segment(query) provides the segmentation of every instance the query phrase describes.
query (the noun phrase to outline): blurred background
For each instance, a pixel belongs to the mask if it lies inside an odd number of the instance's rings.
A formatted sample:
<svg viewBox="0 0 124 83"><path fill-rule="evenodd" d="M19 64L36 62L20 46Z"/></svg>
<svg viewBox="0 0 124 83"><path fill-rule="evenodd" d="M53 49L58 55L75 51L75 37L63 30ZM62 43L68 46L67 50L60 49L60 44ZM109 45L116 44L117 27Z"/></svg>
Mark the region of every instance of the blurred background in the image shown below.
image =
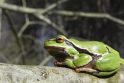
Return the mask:
<svg viewBox="0 0 124 83"><path fill-rule="evenodd" d="M124 5L124 1L122 0L0 0L0 62L14 64L36 65L54 65L52 64L54 60L48 53L44 48L44 44L43 46L45 40L56 36L59 34L63 34L69 37L73 37L81 39L90 40L94 40L101 41L111 46L115 49L119 51L122 57L124 57Z"/></svg>

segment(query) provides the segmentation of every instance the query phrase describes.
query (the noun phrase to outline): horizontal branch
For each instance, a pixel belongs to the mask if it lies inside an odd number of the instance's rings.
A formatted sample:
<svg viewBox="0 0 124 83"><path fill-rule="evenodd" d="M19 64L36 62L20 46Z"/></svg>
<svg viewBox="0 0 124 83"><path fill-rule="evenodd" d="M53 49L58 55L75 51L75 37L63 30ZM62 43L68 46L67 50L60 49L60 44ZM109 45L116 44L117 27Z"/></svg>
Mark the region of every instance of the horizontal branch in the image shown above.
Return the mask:
<svg viewBox="0 0 124 83"><path fill-rule="evenodd" d="M120 19L110 15L111 14L103 13L95 13L81 12L66 11L53 11L49 12L52 13L53 15L53 13L61 15L70 16L78 16L83 17L98 18L105 18L110 20L119 24L124 25L124 20L122 20ZM52 6L45 9L40 8L40 9L25 7L19 6L6 3L2 3L2 5L0 2L0 8L6 9L9 10L23 13L32 14L41 14L46 13L55 7L57 5L53 4Z"/></svg>
<svg viewBox="0 0 124 83"><path fill-rule="evenodd" d="M4 3L0 3L0 8L9 10L18 12L31 14L34 13L42 13L44 11L42 9L38 9L26 7L18 6L13 4L12 6L12 4Z"/></svg>
<svg viewBox="0 0 124 83"><path fill-rule="evenodd" d="M124 25L124 20L122 20L113 16L109 15L111 14L103 13L92 13L84 12L80 12L66 11L53 11L55 12L51 12L53 13L66 16L74 16L83 17L96 18L105 18L112 21L122 25Z"/></svg>
<svg viewBox="0 0 124 83"><path fill-rule="evenodd" d="M39 66L28 66L24 65L26 66L19 65L3 64L1 62L0 67L0 83L123 83L124 81L124 70L122 69L116 74L114 76L107 78L99 78L88 74L82 73L77 73L72 70L67 68L55 67Z"/></svg>
<svg viewBox="0 0 124 83"><path fill-rule="evenodd" d="M37 8L31 8L22 6L18 6L13 4L4 3L0 3L0 8L9 10L23 13L31 14L35 13L36 14L42 14L47 12L55 8L56 6L57 8L57 5L61 4L67 1L68 0L59 0L59 1L51 5L44 9L41 8L37 9L39 8L35 9Z"/></svg>
<svg viewBox="0 0 124 83"><path fill-rule="evenodd" d="M60 26L56 26L58 25L53 22L48 18L43 15L45 13L53 9L58 5L63 3L67 1L68 0L59 0L58 2L54 3L46 8L47 9L40 9L30 8L22 6L18 6L13 4L14 5L6 3L2 3L2 5L0 2L0 8L9 10L13 11L18 12L29 14L31 14L38 18L38 19L43 21L49 25L53 27L51 28L54 28L58 33L66 35L68 34L64 31L64 29L60 27L61 28L57 28ZM20 37L24 31L27 27L27 23L26 26L23 27L19 32L18 36ZM31 24L29 23L28 23L29 25Z"/></svg>

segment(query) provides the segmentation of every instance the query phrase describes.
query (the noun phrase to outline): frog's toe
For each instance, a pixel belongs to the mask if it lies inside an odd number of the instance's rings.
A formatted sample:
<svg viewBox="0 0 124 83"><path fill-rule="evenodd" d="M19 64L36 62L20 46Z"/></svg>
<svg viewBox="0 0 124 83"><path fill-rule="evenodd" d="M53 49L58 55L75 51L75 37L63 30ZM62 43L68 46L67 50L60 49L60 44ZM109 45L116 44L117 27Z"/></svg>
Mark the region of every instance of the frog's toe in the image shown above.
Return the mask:
<svg viewBox="0 0 124 83"><path fill-rule="evenodd" d="M82 68L76 68L75 71L78 72L83 72L92 73L96 73L97 71L97 70L90 68L86 68L80 67Z"/></svg>
<svg viewBox="0 0 124 83"><path fill-rule="evenodd" d="M80 69L76 68L75 71L78 73L80 73Z"/></svg>
<svg viewBox="0 0 124 83"><path fill-rule="evenodd" d="M64 64L64 62L60 62L56 61L54 62L54 66L63 66Z"/></svg>

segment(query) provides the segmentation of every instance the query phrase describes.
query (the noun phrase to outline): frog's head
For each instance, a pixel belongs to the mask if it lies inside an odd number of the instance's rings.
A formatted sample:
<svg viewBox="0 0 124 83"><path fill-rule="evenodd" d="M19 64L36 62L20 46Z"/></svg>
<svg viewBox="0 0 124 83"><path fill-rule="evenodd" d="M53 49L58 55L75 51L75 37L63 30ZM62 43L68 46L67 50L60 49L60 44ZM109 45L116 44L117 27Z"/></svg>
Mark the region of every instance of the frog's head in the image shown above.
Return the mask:
<svg viewBox="0 0 124 83"><path fill-rule="evenodd" d="M55 57L56 60L61 61L65 60L66 58L70 57L74 58L72 57L75 56L80 53L73 47L73 46L70 40L64 36L62 35L57 36L56 38L50 39L46 41L45 40L44 46L53 57Z"/></svg>

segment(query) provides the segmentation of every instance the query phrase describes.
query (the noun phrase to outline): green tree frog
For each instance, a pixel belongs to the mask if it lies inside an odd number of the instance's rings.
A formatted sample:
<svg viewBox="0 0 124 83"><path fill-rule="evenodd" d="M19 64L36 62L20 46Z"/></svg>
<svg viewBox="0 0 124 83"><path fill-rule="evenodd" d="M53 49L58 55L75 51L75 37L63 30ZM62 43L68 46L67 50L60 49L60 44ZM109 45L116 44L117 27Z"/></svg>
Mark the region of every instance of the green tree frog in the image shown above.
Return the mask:
<svg viewBox="0 0 124 83"><path fill-rule="evenodd" d="M108 76L113 74L116 73L121 66L121 64L124 64L124 60L120 57L119 52L115 50L109 46L101 42L97 41L80 41L76 39L69 39L62 35L60 35L55 38L50 39L45 41L44 44L45 49L47 49L50 54L54 57L55 57L56 60L54 64L57 66L65 66L73 69L77 72L84 72L92 74L98 76Z"/></svg>

